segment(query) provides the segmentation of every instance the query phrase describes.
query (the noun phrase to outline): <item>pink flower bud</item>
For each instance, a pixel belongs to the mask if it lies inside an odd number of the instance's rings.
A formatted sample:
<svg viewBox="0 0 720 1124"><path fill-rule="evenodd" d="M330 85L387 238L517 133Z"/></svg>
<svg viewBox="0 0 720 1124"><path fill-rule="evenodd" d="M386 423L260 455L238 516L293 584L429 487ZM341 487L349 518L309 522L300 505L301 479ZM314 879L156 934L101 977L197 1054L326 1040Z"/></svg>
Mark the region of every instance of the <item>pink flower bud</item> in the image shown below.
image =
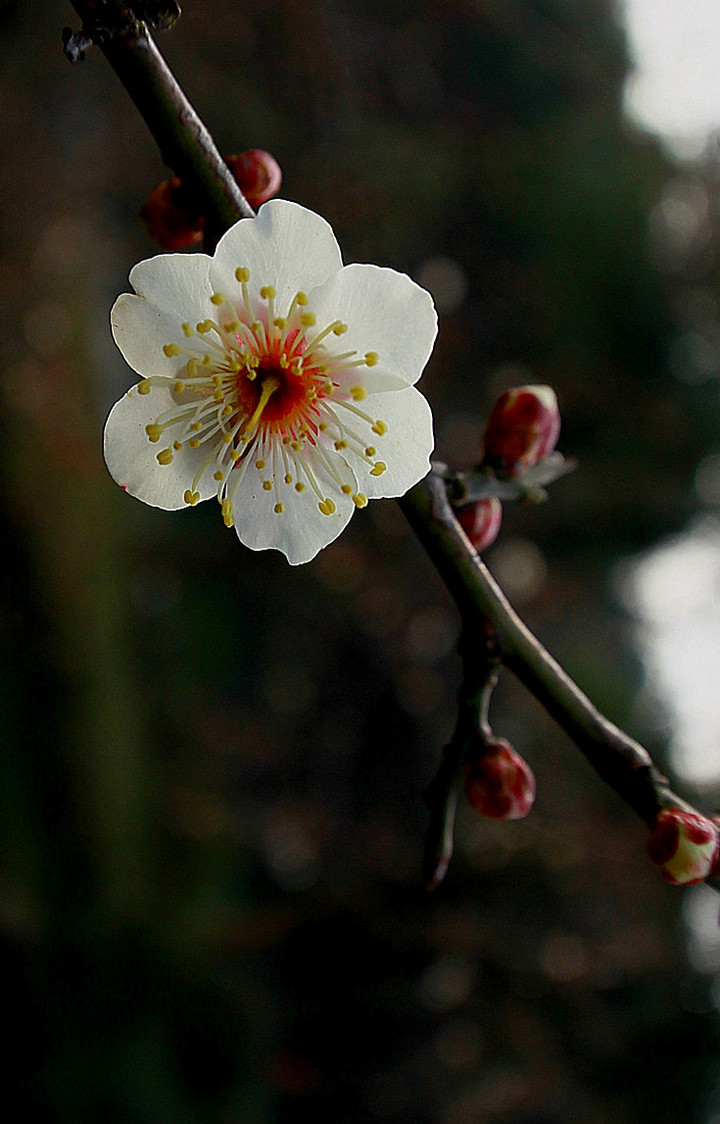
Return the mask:
<svg viewBox="0 0 720 1124"><path fill-rule="evenodd" d="M282 173L279 165L271 154L261 149L252 149L239 154L226 157L225 160L249 204L255 208L277 194L282 183Z"/></svg>
<svg viewBox="0 0 720 1124"><path fill-rule="evenodd" d="M200 243L203 236L204 220L184 199L181 181L176 177L162 182L155 188L142 207L140 215L149 237L158 243L164 250L175 251Z"/></svg>
<svg viewBox="0 0 720 1124"><path fill-rule="evenodd" d="M483 463L510 476L518 476L541 461L553 451L560 432L560 416L555 393L551 387L544 385L516 387L500 395L492 411L485 431L483 447Z"/></svg>
<svg viewBox="0 0 720 1124"><path fill-rule="evenodd" d="M673 884L693 884L703 881L713 869L718 857L720 834L716 825L702 815L673 807L664 809L658 814L654 828L648 840L648 851L653 862L662 867L663 876Z"/></svg>
<svg viewBox="0 0 720 1124"><path fill-rule="evenodd" d="M181 181L176 177L158 184L142 207L140 214L149 236L165 250L174 251L198 244L203 240L205 220L187 201ZM273 156L262 150L255 149L226 157L226 163L250 205L255 208L276 194L280 187L282 179L281 169Z"/></svg>
<svg viewBox="0 0 720 1124"><path fill-rule="evenodd" d="M456 511L456 515L469 540L478 552L482 552L494 542L499 533L502 520L502 505L499 499L494 496L461 506Z"/></svg>
<svg viewBox="0 0 720 1124"><path fill-rule="evenodd" d="M482 746L478 753L465 763L465 793L470 804L481 814L496 819L520 819L528 814L534 802L536 790L534 774L527 763L513 748L507 740L500 738L489 738Z"/></svg>

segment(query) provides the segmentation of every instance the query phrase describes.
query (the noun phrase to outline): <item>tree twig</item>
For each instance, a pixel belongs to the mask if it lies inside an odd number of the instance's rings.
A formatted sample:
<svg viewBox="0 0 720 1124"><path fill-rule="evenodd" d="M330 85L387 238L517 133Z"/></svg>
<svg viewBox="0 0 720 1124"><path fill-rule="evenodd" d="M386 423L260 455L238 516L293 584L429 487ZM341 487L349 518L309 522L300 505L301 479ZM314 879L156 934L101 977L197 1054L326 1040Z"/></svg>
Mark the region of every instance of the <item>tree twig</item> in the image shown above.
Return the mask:
<svg viewBox="0 0 720 1124"><path fill-rule="evenodd" d="M426 871L430 886L441 881L450 859L455 810L462 777L465 729L471 710L481 725L487 725L487 711L497 661L508 667L578 745L600 777L616 790L650 827L661 809L670 806L696 811L674 792L645 749L601 714L519 618L463 532L448 499L448 478L443 466L436 466L427 477L397 501L458 605L463 620L463 655L466 677L459 703L458 727L426 796L431 815L426 854ZM254 215L205 128L164 61L138 13L145 7L129 0L103 0L102 4L71 0L84 25L80 33L66 37L66 54L78 60L91 42L99 45L146 121L165 160L201 204L211 243L239 219ZM707 880L720 888L719 875Z"/></svg>
<svg viewBox="0 0 720 1124"><path fill-rule="evenodd" d="M209 250L225 230L242 217L253 217L254 213L220 154L209 132L190 103L161 55L144 22L135 16L131 5L119 3L102 5L102 19L98 17L97 4L91 5L85 0L72 0L73 6L83 21L82 39L98 45L117 74L145 121L159 147L163 160L182 181L191 198L199 202L205 219L206 242Z"/></svg>

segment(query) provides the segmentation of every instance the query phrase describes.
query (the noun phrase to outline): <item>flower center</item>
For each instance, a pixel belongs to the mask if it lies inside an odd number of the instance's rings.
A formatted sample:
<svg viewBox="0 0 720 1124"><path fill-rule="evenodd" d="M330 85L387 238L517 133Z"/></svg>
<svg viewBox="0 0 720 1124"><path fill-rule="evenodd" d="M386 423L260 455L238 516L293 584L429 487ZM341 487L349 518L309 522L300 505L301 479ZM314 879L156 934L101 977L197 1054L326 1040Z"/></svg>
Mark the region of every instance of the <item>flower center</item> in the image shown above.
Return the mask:
<svg viewBox="0 0 720 1124"><path fill-rule="evenodd" d="M149 441L158 443L169 429L175 440L156 455L159 465L169 465L184 448L205 449L205 457L193 456L194 476L183 497L190 506L200 501L200 482L211 468L226 525L233 524L233 495L251 465L255 465L275 515L283 514L288 497L312 489L321 514L332 515L337 506L326 490L351 497L358 508L366 505L368 499L356 488L356 474L381 475L387 467L377 456L374 442L388 431L384 422L365 413L358 404L366 398L362 371L378 363L377 353L337 352L329 344L347 331L347 325L337 319L318 332L304 292L295 294L285 316L276 316L275 291L270 285L259 288L260 300L250 298L248 269L240 267L234 274L241 286L242 300L234 301L219 292L210 297L216 316L193 325L182 323L185 345L168 344L162 349L168 358L187 355L184 369L176 379L154 377L140 382L137 393L148 394L155 385L169 386L174 404L145 428Z"/></svg>

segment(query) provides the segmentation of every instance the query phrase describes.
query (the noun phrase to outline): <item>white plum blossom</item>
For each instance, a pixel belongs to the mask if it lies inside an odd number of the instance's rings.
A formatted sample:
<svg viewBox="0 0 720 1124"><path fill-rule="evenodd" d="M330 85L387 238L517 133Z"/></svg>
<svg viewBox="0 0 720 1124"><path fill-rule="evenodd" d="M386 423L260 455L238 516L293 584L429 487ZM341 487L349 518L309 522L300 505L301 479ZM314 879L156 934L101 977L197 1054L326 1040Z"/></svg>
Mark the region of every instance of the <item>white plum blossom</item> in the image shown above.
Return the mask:
<svg viewBox="0 0 720 1124"><path fill-rule="evenodd" d="M137 264L129 275L135 294L122 294L111 311L113 336L126 361L142 378L112 408L105 427L105 458L111 475L127 492L150 505L172 511L215 496L225 521L251 549L276 548L294 565L308 561L340 534L356 510L372 498L401 496L428 472L433 443L432 416L426 400L414 387L432 351L438 323L431 297L404 274L367 264L344 265L331 227L319 216L296 204L274 199L261 207L256 218L242 219L223 236L212 257L204 254L163 254Z"/></svg>

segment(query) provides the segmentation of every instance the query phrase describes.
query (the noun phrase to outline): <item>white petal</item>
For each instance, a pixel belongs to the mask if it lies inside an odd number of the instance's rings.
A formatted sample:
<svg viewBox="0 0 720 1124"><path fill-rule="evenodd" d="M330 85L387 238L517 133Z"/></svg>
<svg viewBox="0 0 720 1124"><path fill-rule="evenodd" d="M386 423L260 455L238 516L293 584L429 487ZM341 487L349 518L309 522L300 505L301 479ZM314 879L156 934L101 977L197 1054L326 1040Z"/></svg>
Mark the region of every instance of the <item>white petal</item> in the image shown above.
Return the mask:
<svg viewBox="0 0 720 1124"><path fill-rule="evenodd" d="M147 378L160 375L173 378L185 367L188 358L187 354L169 357L163 352L164 345L174 343L187 349L188 341L181 331L181 322L176 315L162 311L145 298L129 294L122 294L111 309L111 324L113 336L126 361L133 370ZM203 349L198 340L198 350Z"/></svg>
<svg viewBox="0 0 720 1124"><path fill-rule="evenodd" d="M168 465L159 465L156 454L172 443L172 428L168 429L159 443L150 443L144 427L153 422L161 411L171 408L175 403L169 387L153 386L149 394L140 396L136 387L128 391L113 407L107 419L104 435L104 451L106 463L113 478L124 490L149 505L167 510L175 510L185 506L184 492L191 487L194 476L209 453L209 445L193 449L186 443L181 450L174 451L173 461ZM217 483L213 480L214 461L204 473L197 489L204 500L217 492Z"/></svg>
<svg viewBox="0 0 720 1124"><path fill-rule="evenodd" d="M179 324L186 320L192 324L209 316L214 307L209 301L212 289L209 277L211 258L204 254L176 254L158 255L139 263L130 271L129 280L138 295L146 298L159 309L172 315Z"/></svg>
<svg viewBox="0 0 720 1124"><path fill-rule="evenodd" d="M378 364L372 367L365 365L338 371L329 366L331 376L341 389L347 391L357 386L362 387L368 395L382 392L405 389L410 384L403 378L391 370L384 364ZM362 397L357 400L362 402Z"/></svg>
<svg viewBox="0 0 720 1124"><path fill-rule="evenodd" d="M332 515L323 515L318 506L318 495L308 483L300 493L295 490L296 479L287 486L283 481L280 459L276 457L275 485L272 491L263 490L263 478L270 478L270 474L259 472L256 467L257 455L245 471L233 497L235 526L239 539L252 550L273 548L281 551L293 566L312 560L319 551L337 538L349 522L354 510L354 503L350 495L342 492L337 481L330 476L318 454L304 453L325 496L331 498L336 508ZM336 473L354 493L356 487L355 477L346 464L333 452ZM285 510L277 514L273 507L281 502ZM266 451L264 455L272 463Z"/></svg>
<svg viewBox="0 0 720 1124"><path fill-rule="evenodd" d="M371 475L369 469L358 470L358 487L368 498L395 497L402 495L427 474L430 468L430 458L434 445L432 415L426 399L412 386L406 390L375 395L369 402L375 417L385 423L388 431L381 436L371 435L376 450L375 463L383 462L387 469L379 476Z"/></svg>
<svg viewBox="0 0 720 1124"><path fill-rule="evenodd" d="M215 285L236 303L240 297L240 285L235 279L235 268L246 267L250 270L250 291L256 296L260 286L269 285L275 287L277 315L283 316L297 290L310 291L342 268L341 254L331 227L323 218L299 205L285 200L274 199L264 204L255 219L241 219L222 237L215 251L211 273Z"/></svg>
<svg viewBox="0 0 720 1124"><path fill-rule="evenodd" d="M348 331L340 338L342 351L353 349L361 356L373 351L379 355L382 370L393 372L411 385L417 381L431 354L437 331L437 318L430 294L404 274L372 265L348 265L311 293L308 308L316 315L318 326L323 327L338 318L348 324Z"/></svg>

